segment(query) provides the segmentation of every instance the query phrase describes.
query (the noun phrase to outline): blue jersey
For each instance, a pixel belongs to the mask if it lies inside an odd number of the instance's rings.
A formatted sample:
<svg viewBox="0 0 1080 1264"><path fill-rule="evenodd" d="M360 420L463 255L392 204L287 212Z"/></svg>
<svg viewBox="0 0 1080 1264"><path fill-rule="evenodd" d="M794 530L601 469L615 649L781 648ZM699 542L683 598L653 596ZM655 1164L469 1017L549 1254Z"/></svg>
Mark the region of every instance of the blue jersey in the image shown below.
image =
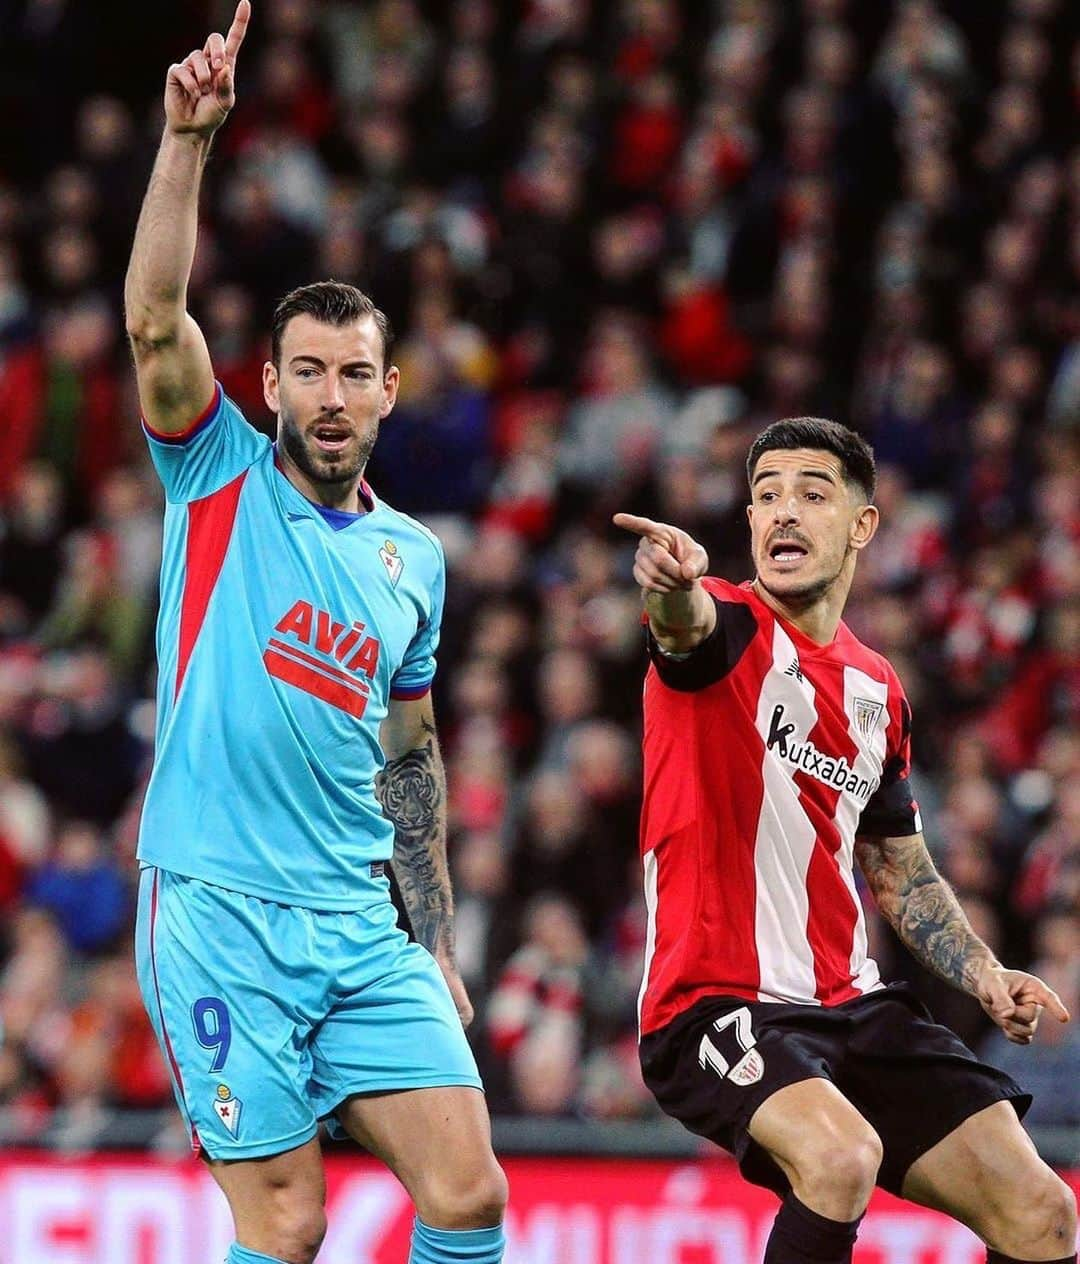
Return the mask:
<svg viewBox="0 0 1080 1264"><path fill-rule="evenodd" d="M434 675L445 582L445 562L438 540L419 524L371 497L372 508L339 530L285 478L269 440L251 427L218 385L209 410L181 436L146 435L167 499L157 640L159 670L155 760L143 810L138 856L143 863L264 899L319 909L355 909L386 897L385 880L370 877L372 862L390 858L394 833L375 798L374 781L384 762L378 731L392 697L422 697Z"/></svg>

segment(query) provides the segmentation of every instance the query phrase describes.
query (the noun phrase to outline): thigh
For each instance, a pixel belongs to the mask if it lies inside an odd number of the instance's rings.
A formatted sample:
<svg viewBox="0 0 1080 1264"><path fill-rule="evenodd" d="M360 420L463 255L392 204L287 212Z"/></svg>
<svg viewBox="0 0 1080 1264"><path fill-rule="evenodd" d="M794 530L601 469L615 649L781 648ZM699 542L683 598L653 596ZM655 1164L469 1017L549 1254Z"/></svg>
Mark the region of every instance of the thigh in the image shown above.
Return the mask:
<svg viewBox="0 0 1080 1264"><path fill-rule="evenodd" d="M904 1179L901 1194L910 1201L945 1212L979 1232L991 1221L999 1219L1031 1190L1037 1189L1046 1175L1046 1168L1009 1102L998 1102L967 1118L911 1165Z"/></svg>
<svg viewBox="0 0 1080 1264"><path fill-rule="evenodd" d="M389 902L342 919L324 951L338 962L330 971L339 988L312 1040L311 1098L319 1117L333 1116L342 1102L355 1095L451 1086L479 1089L482 1083L457 1011L442 974L432 955L398 929L394 908ZM341 1135L341 1127L332 1117L327 1120L332 1135Z"/></svg>
<svg viewBox="0 0 1080 1264"><path fill-rule="evenodd" d="M439 1203L449 1188L467 1189L486 1178L497 1167L491 1144L490 1124L484 1095L478 1088L453 1086L354 1096L339 1106L338 1118L345 1131L386 1163L405 1186L422 1216L426 1206Z"/></svg>
<svg viewBox="0 0 1080 1264"><path fill-rule="evenodd" d="M785 1195L790 1188L789 1176L750 1132L750 1123L767 1102L795 1086L820 1083L830 1088L834 1064L842 1050L844 1018L819 1007L746 1002L720 997L699 1003L660 1032L645 1035L640 1045L644 1081L665 1112L734 1155L746 1179ZM841 1096L833 1089L831 1099Z"/></svg>
<svg viewBox="0 0 1080 1264"><path fill-rule="evenodd" d="M207 1167L225 1195L232 1213L238 1241L273 1258L282 1248L282 1229L321 1215L326 1195L325 1177L319 1143L313 1138L295 1149L264 1158L232 1160L207 1159Z"/></svg>
<svg viewBox="0 0 1080 1264"><path fill-rule="evenodd" d="M251 1159L295 1149L315 1135L318 1123L306 1093L312 1064L307 1046L308 1016L302 1012L302 987L287 961L289 930L287 923L270 925L268 919L284 919L296 911L149 868L142 874L135 948L141 993L170 1070L178 1103L192 1130L193 1144L213 1159Z"/></svg>
<svg viewBox="0 0 1080 1264"><path fill-rule="evenodd" d="M997 1103L1013 1102L1007 1109L1014 1119L1025 1111L1031 1099L1007 1074L980 1062L954 1033L934 1021L906 987L892 987L865 998L852 1007L853 1023L847 1054L838 1071L837 1084L877 1131L885 1152L877 1183L894 1194L900 1194L911 1166L970 1117Z"/></svg>

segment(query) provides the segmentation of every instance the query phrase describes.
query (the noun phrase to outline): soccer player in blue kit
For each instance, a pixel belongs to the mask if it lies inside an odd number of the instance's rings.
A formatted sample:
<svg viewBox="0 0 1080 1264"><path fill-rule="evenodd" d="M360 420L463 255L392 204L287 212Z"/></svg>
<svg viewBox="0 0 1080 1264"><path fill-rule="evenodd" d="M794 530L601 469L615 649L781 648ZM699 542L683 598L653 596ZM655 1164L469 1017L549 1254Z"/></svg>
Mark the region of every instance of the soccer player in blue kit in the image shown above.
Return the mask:
<svg viewBox="0 0 1080 1264"><path fill-rule="evenodd" d="M316 1131L319 1118L371 1149L397 1174L416 1205L411 1264L501 1261L506 1181L493 1153L482 1085L463 1031L472 1009L454 962L451 894L445 854L445 786L430 695L444 594L443 551L432 533L380 501L362 478L379 428L394 406L399 371L388 362L389 325L369 299L353 287L326 281L293 291L277 306L263 384L266 403L279 420L276 445L254 430L215 382L207 346L185 303L196 240L198 191L211 140L234 103L234 66L252 11L240 0L231 28L167 71L165 130L135 235L124 298L146 434L167 501L157 644L159 668L156 756L140 828L139 982L193 1140L229 1201L237 1231L227 1264L310 1264L325 1233L324 1178ZM396 874L417 942L398 930L385 864Z"/></svg>

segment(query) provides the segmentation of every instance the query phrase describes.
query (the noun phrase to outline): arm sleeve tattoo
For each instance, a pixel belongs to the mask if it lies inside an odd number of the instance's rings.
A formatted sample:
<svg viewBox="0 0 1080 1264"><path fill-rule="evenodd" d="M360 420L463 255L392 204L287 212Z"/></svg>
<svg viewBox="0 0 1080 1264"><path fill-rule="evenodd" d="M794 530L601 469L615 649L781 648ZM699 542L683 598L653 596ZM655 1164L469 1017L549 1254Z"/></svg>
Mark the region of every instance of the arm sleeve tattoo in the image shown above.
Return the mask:
<svg viewBox="0 0 1080 1264"><path fill-rule="evenodd" d="M879 908L915 958L934 973L961 990L974 995L981 970L988 964L997 964L993 953L972 929L954 892L936 869L924 843L907 838L862 840L856 843L857 857Z"/></svg>
<svg viewBox="0 0 1080 1264"><path fill-rule="evenodd" d="M424 722L425 743L386 763L376 782L376 791L385 815L394 827L395 837L392 866L415 937L429 951L453 958L453 907L446 853L446 797L445 774L433 725Z"/></svg>

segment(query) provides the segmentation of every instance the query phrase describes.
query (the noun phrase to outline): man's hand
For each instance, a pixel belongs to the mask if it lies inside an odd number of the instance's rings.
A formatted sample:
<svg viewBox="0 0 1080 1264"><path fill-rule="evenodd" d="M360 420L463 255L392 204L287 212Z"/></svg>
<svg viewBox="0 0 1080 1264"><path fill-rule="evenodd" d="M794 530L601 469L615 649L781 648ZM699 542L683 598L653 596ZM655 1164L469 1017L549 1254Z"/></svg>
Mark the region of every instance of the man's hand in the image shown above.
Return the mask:
<svg viewBox="0 0 1080 1264"><path fill-rule="evenodd" d="M640 536L633 568L634 579L645 592L668 593L690 590L707 571L708 561L707 551L687 533L670 525L655 522L647 518L618 512L613 518L613 524Z"/></svg>
<svg viewBox="0 0 1080 1264"><path fill-rule="evenodd" d="M467 1028L473 1020L474 1016L473 1006L468 996L465 985L459 973L455 962L442 953L438 953L435 958L441 969L458 1012L463 1027Z"/></svg>
<svg viewBox="0 0 1080 1264"><path fill-rule="evenodd" d="M1070 1015L1058 995L1038 977L1021 971L1009 970L997 965L988 964L983 968L976 985L976 996L985 1011L1011 1042L1019 1044L1030 1044L1034 1036L1041 1013L1045 1009L1061 1023L1070 1021Z"/></svg>
<svg viewBox="0 0 1080 1264"><path fill-rule="evenodd" d="M244 38L251 14L250 0L239 0L231 26L226 38L215 32L209 36L203 49L193 51L183 62L170 66L167 76L164 105L168 130L178 135L192 134L208 138L220 127L235 103L234 78L237 55Z"/></svg>

